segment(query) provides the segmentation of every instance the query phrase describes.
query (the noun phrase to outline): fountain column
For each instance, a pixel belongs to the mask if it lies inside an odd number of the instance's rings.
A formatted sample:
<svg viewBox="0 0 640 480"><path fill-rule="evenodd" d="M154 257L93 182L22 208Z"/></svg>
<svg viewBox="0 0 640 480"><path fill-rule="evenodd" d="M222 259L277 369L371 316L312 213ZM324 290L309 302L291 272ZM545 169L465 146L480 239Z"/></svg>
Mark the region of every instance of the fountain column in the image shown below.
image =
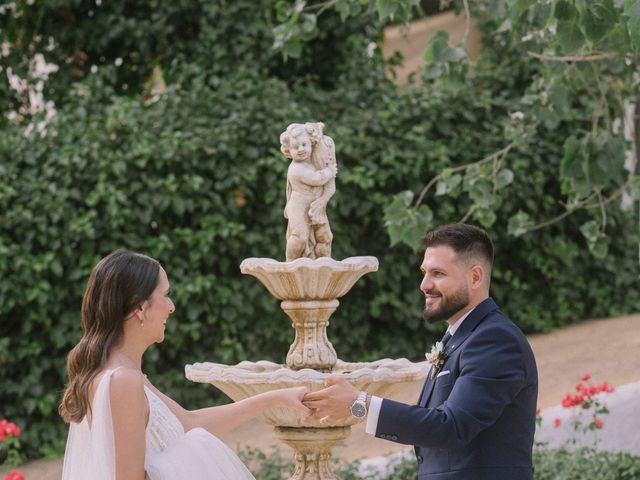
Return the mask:
<svg viewBox="0 0 640 480"><path fill-rule="evenodd" d="M337 360L337 355L331 343L328 339L326 331L329 324L329 318L339 305L337 298L332 300L298 301L281 301L281 307L292 321L292 326L295 330L295 338L286 357L286 363L289 368L296 370L304 368L310 368L321 371L331 371Z"/></svg>

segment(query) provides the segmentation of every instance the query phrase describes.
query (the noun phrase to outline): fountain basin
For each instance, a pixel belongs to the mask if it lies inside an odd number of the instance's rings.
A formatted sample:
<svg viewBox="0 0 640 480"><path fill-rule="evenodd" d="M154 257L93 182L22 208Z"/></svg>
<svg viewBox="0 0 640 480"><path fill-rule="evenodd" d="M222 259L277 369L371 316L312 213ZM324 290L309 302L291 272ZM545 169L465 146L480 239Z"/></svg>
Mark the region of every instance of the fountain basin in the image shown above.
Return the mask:
<svg viewBox="0 0 640 480"><path fill-rule="evenodd" d="M189 380L200 383L209 383L221 390L235 402L260 393L282 388L305 386L313 391L322 390L327 377L331 375L341 375L359 390L364 390L373 395L392 399L412 382L425 380L431 365L424 361L416 364L404 359L383 359L372 362L352 363L345 362L338 359L331 373L321 372L311 369L292 370L282 365L267 361L250 362L244 361L236 365L226 365L207 362L189 365L185 367L186 376ZM263 420L270 425L282 427L342 427L354 425L358 421L351 417L339 422L321 425L307 418L303 414L283 408L274 408L263 414Z"/></svg>
<svg viewBox="0 0 640 480"><path fill-rule="evenodd" d="M328 257L313 259L302 257L289 262L281 262L268 258L246 258L240 265L241 273L257 277L273 296L281 300L297 301L306 300L323 300L340 298L348 292L359 278L367 273L377 271L378 267L378 259L370 256L357 256L338 261Z"/></svg>

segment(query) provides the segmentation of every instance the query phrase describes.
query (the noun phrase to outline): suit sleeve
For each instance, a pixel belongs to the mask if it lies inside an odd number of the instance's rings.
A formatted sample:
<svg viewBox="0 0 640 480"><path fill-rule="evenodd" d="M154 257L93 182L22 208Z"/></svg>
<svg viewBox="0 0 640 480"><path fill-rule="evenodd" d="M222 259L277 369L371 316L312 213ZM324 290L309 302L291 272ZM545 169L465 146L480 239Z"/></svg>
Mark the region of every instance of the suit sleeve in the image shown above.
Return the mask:
<svg viewBox="0 0 640 480"><path fill-rule="evenodd" d="M427 408L408 405L388 400L383 401L380 412L376 436L401 443L431 448L450 449L466 445L480 432L495 423L502 413L526 384L527 371L519 332L504 326L492 326L473 333L461 347L459 376L453 382L450 393L441 405Z"/></svg>

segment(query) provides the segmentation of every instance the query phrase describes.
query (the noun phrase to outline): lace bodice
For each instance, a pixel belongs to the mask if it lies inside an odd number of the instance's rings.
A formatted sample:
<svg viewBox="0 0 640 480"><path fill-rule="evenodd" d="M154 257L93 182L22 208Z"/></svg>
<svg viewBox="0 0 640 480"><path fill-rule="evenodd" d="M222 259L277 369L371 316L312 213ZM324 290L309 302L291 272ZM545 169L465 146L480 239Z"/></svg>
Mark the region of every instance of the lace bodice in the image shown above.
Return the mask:
<svg viewBox="0 0 640 480"><path fill-rule="evenodd" d="M169 445L178 439L182 438L185 434L183 427L179 420L163 401L149 388L145 385L144 389L149 403L149 418L145 436L147 452L156 453L163 451Z"/></svg>

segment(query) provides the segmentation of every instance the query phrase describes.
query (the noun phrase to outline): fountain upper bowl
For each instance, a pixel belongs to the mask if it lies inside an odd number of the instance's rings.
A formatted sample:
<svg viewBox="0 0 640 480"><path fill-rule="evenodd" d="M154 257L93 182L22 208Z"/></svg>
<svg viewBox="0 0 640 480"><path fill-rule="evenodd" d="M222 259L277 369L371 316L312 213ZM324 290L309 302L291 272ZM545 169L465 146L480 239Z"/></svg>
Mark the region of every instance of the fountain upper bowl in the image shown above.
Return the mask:
<svg viewBox="0 0 640 480"><path fill-rule="evenodd" d="M253 275L261 281L273 296L281 300L297 301L312 300L326 300L339 298L346 294L360 277L369 272L378 271L378 262L377 258L369 256L350 257L340 261L327 257L312 259L304 257L288 262L282 262L267 258L247 258L240 264L240 269L243 274Z"/></svg>

